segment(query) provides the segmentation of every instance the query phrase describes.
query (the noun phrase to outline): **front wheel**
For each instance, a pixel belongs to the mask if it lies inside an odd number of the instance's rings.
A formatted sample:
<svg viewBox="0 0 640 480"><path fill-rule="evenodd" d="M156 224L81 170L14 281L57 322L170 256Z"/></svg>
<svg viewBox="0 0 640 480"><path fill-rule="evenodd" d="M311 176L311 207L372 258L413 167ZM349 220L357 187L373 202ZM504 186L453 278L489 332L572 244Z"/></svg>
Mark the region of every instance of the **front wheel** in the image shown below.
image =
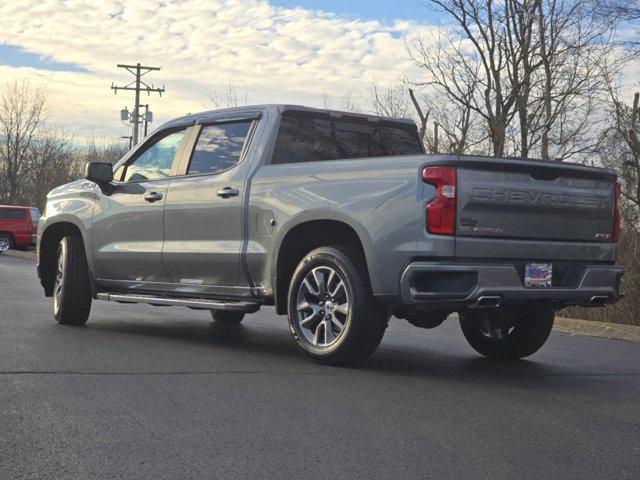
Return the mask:
<svg viewBox="0 0 640 480"><path fill-rule="evenodd" d="M462 331L469 344L479 353L490 358L505 360L512 360L526 357L535 353L544 345L550 334L554 323L555 313L551 308L528 313L516 314L512 317L500 316L481 313L469 312L462 313L460 317Z"/></svg>
<svg viewBox="0 0 640 480"><path fill-rule="evenodd" d="M381 341L390 316L389 309L385 306L378 304L373 297L363 256L358 250L347 247L336 246L317 248L304 257L294 272L288 294L288 316L290 329L299 348L308 356L319 363L335 365L354 365L371 356Z"/></svg>
<svg viewBox="0 0 640 480"><path fill-rule="evenodd" d="M90 313L92 298L86 257L82 239L78 236L67 236L62 239L58 249L58 257L53 296L53 311L55 320L60 324L78 326L85 324Z"/></svg>

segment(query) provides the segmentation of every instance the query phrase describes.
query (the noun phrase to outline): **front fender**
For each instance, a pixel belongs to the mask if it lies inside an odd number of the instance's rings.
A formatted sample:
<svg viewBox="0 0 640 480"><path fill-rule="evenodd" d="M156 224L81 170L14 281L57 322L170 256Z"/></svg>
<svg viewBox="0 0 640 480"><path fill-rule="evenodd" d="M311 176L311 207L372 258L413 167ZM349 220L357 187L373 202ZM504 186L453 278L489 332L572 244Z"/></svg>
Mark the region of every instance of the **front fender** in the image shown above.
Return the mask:
<svg viewBox="0 0 640 480"><path fill-rule="evenodd" d="M97 186L88 181L77 181L54 190L50 193L45 211L38 224L37 242L37 253L38 263L42 262L42 240L48 236L52 227L67 225L75 227L82 237L86 252L89 269L93 272L93 259L91 254L92 236L92 224L93 212L96 204Z"/></svg>

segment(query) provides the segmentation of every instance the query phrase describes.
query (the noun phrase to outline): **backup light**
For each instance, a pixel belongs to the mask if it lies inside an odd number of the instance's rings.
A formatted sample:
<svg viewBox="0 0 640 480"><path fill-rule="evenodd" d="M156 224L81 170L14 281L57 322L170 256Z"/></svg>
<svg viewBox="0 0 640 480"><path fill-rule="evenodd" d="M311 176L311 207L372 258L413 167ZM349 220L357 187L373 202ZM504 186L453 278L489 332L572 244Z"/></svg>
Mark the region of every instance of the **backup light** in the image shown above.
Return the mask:
<svg viewBox="0 0 640 480"><path fill-rule="evenodd" d="M455 167L432 166L424 169L422 175L422 180L427 183L436 187L436 197L427 205L426 224L428 233L438 235L455 235L456 213L456 194L457 186L456 171Z"/></svg>

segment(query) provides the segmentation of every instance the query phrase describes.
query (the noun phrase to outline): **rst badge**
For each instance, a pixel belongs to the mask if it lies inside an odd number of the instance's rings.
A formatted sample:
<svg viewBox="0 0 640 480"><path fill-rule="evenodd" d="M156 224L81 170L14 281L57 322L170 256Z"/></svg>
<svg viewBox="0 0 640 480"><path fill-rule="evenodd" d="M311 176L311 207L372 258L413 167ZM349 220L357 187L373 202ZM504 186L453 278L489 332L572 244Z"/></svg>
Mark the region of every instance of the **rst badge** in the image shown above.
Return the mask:
<svg viewBox="0 0 640 480"><path fill-rule="evenodd" d="M607 233L596 233L595 235L595 239L598 240L608 240L611 238L611 234Z"/></svg>

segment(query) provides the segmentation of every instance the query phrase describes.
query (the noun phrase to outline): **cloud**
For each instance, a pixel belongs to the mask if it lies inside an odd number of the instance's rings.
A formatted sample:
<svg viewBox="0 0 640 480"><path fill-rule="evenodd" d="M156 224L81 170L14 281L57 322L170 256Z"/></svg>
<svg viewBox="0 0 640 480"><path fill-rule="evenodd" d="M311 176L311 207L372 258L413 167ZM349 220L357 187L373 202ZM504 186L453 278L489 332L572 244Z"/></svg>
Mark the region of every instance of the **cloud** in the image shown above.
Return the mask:
<svg viewBox="0 0 640 480"><path fill-rule="evenodd" d="M118 123L118 110L132 103L132 95L119 94L115 99L109 89L112 81L120 84L132 80L127 73L115 67L117 63L140 63L162 67L161 72L152 72L147 78L149 82L167 85L166 97L148 99L159 121L201 109L210 90L224 90L231 83L247 93L251 103L284 102L321 105L323 93L366 92L373 77L380 82L396 82L414 68L406 57L403 36L416 26L406 21L389 24L373 21L348 20L329 13L298 8L276 8L264 0L188 0L159 2L155 0L22 0L22 2L0 2L0 42L13 45L60 63L77 65L87 72L63 72L0 66L0 82L15 78L28 78L47 85L56 111L55 120L76 130L101 129L126 133L126 129Z"/></svg>
<svg viewBox="0 0 640 480"><path fill-rule="evenodd" d="M132 92L119 92L116 97L109 88L112 83L127 84L132 76L115 66L119 63L140 63L162 67L162 71L150 73L144 80L157 85L166 85L167 93L161 98L143 96L142 103L150 103L156 126L174 117L202 110L211 91L223 92L231 84L252 103L282 102L321 106L325 95L335 98L349 94L362 98L367 96L373 79L380 85L394 84L404 77L420 78L405 51L405 35L409 44L419 30L427 31L434 42L440 32L447 36L446 26L420 26L411 21L381 22L349 19L317 10L275 7L265 0L0 0L0 43L12 45L59 65L74 65L78 71L55 71L44 66L20 67L7 65L0 55L0 83L24 77L48 87L54 114L52 120L75 132L96 132L116 136L127 134L129 129L119 122L119 110L134 103ZM638 62L625 70L625 78L637 78Z"/></svg>

